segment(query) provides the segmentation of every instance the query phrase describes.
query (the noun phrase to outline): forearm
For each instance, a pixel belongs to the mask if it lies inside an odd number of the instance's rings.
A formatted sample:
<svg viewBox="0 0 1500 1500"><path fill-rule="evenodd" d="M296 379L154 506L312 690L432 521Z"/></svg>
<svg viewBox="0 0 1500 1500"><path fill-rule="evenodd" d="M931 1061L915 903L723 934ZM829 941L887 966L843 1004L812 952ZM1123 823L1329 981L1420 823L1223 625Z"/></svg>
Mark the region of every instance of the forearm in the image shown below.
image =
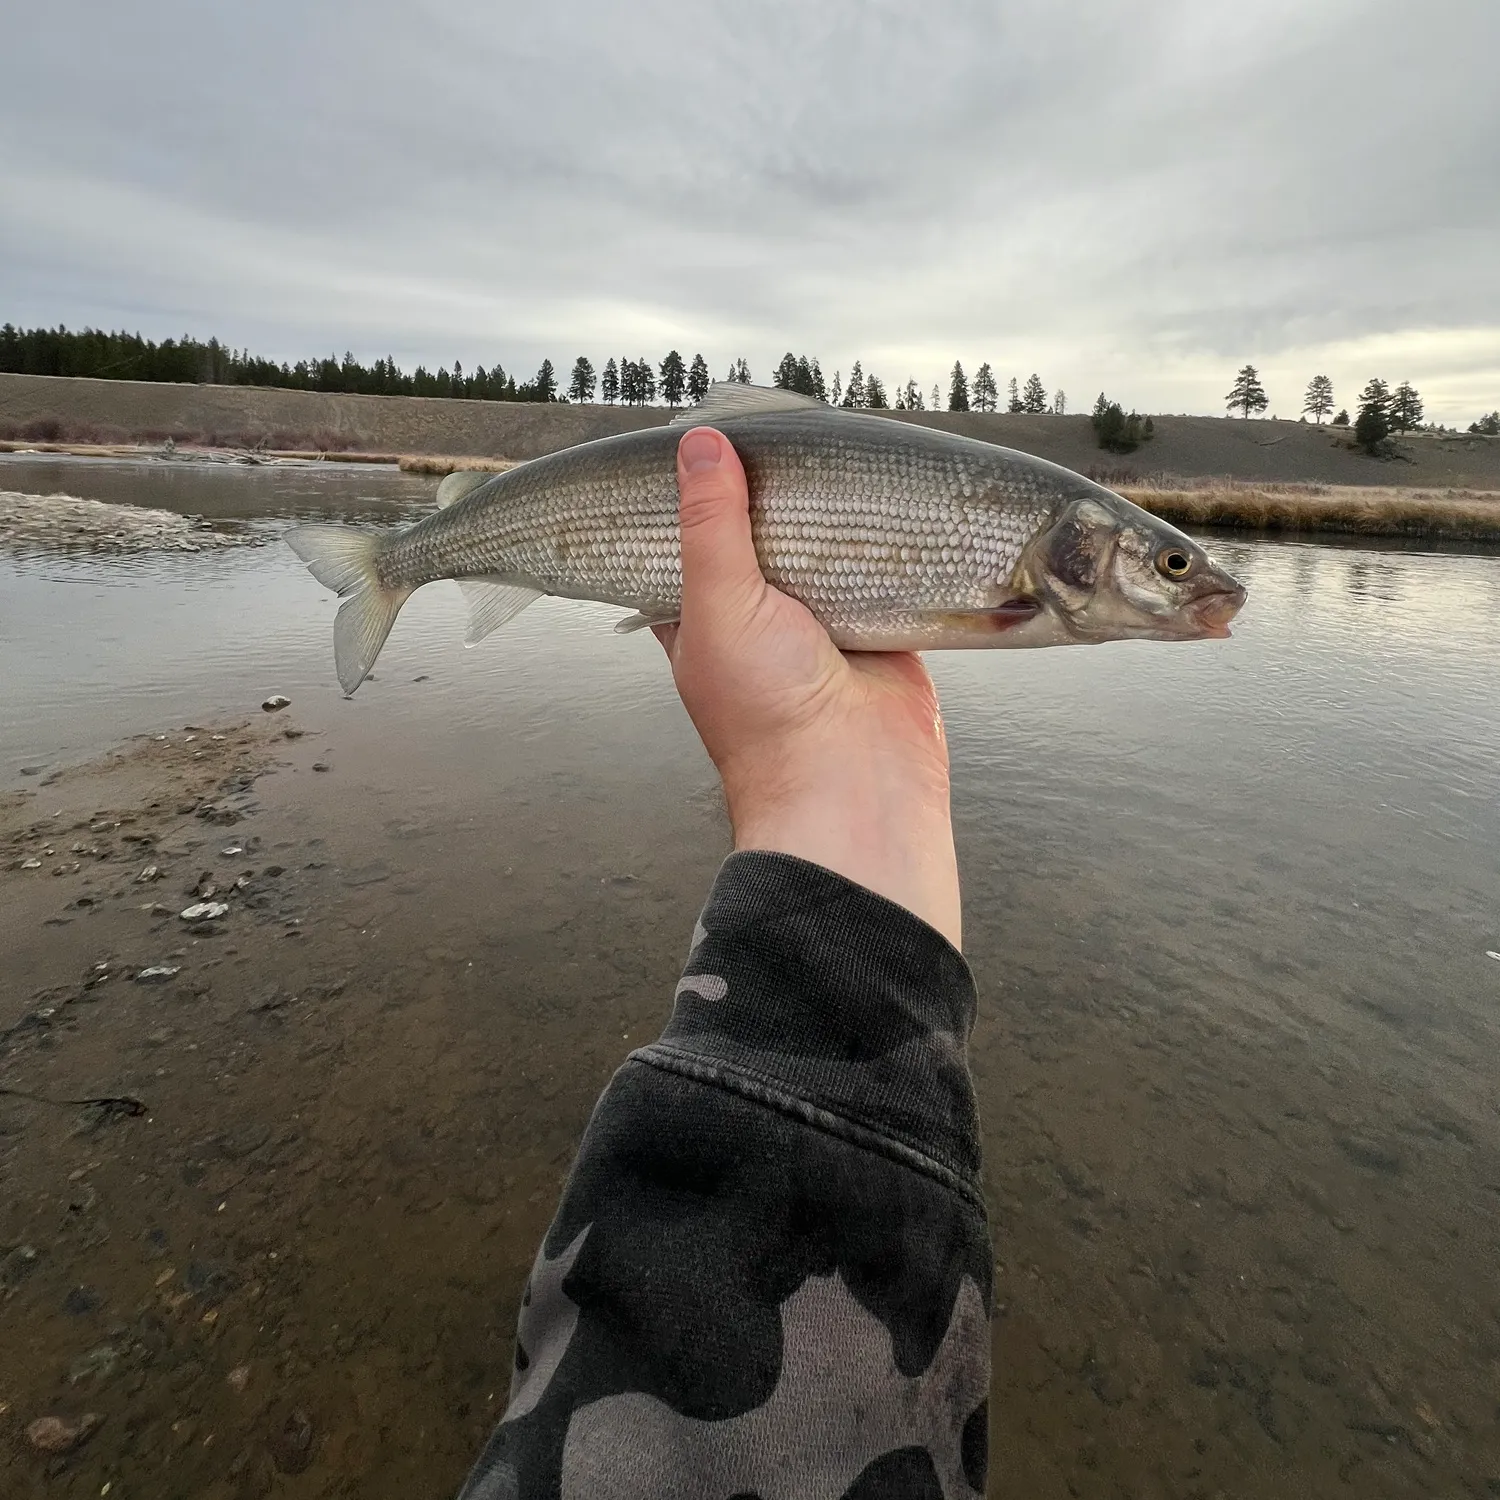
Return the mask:
<svg viewBox="0 0 1500 1500"><path fill-rule="evenodd" d="M977 1125L963 1050L973 1015L972 982L959 954L927 925L829 871L769 854L736 854L726 863L705 911L664 1037L626 1062L597 1107L523 1307L512 1403L465 1493L469 1497L782 1493L789 1474L837 1496L864 1473L872 1494L917 1494L929 1468L947 1495L982 1490L992 1260L978 1184Z"/></svg>

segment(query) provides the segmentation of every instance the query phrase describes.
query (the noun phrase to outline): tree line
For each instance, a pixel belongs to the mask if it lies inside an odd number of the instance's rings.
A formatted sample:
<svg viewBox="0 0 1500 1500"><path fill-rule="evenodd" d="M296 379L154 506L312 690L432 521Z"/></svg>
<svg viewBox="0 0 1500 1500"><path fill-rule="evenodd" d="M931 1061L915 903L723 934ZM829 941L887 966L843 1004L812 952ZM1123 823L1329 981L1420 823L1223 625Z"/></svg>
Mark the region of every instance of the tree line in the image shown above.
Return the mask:
<svg viewBox="0 0 1500 1500"><path fill-rule="evenodd" d="M20 329L9 323L0 328L0 372L178 383L213 383L363 394L427 396L477 400L536 402L572 401L645 406L661 402L673 408L703 400L712 381L702 353L687 361L674 349L655 365L645 358L609 358L600 373L586 356L576 358L565 392L550 358L532 376L519 379L499 363L465 372L460 362L431 371L419 364L409 373L388 356L365 365L350 354L279 363L221 343L187 336L156 342L131 333L65 327ZM991 363L983 362L970 380L959 360L951 368L946 399L936 383L925 393L913 377L890 392L883 380L856 360L845 383L840 370L827 382L818 358L786 353L772 375L776 385L846 409L969 412L996 412L1003 402ZM1355 441L1374 453L1393 436L1422 428L1425 413L1419 392L1406 380L1393 387L1373 378L1360 394L1353 423ZM1124 452L1149 437L1148 421L1100 395L1092 416L1102 446ZM1062 389L1050 394L1036 372L1024 381L1009 377L1002 409L1012 414L1066 414L1067 402ZM1254 365L1241 367L1226 398L1227 409L1246 418L1266 411L1270 400ZM1352 424L1347 409L1335 411L1333 382L1324 374L1310 380L1302 404L1303 417L1345 428ZM1469 424L1471 433L1500 436L1500 410ZM745 358L730 362L726 380L750 383L752 376Z"/></svg>
<svg viewBox="0 0 1500 1500"><path fill-rule="evenodd" d="M1392 389L1383 378L1371 378L1359 395L1353 427L1354 440L1369 453L1378 453L1391 436L1423 429L1425 412L1420 394L1409 381L1402 381ZM1255 366L1248 364L1240 369L1226 398L1227 409L1247 419L1268 409L1269 399ZM1301 421L1311 416L1318 425L1335 410L1333 382L1329 376L1319 373L1310 380L1303 397ZM1500 436L1500 411L1483 416L1469 426L1469 433ZM1331 425L1348 428L1352 423L1346 407L1333 416Z"/></svg>

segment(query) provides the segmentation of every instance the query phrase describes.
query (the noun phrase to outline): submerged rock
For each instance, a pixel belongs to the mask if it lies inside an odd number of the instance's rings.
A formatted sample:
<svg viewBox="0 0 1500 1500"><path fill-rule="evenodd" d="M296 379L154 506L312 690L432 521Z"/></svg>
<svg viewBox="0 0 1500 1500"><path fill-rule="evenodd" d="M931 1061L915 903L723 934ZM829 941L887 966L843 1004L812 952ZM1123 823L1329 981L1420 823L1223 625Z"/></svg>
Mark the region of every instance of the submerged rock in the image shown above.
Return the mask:
<svg viewBox="0 0 1500 1500"><path fill-rule="evenodd" d="M265 712L276 712L290 705L290 698L280 694L273 694L263 701L262 707Z"/></svg>
<svg viewBox="0 0 1500 1500"><path fill-rule="evenodd" d="M72 1420L54 1416L46 1416L33 1421L26 1429L27 1438L32 1447L40 1452L52 1454L67 1453L83 1444L102 1426L104 1419L102 1415L90 1412Z"/></svg>

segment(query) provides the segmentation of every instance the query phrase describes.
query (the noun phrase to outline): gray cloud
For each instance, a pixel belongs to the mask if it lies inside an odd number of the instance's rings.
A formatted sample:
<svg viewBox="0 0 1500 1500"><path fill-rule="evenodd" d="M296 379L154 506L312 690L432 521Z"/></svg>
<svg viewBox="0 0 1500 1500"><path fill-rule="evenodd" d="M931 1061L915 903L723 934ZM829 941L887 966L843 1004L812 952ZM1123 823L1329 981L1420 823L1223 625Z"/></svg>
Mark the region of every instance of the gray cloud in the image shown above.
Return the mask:
<svg viewBox="0 0 1500 1500"><path fill-rule="evenodd" d="M825 3L519 5L267 0L252 8L147 0L127 8L55 0L12 23L0 113L0 317L209 333L283 357L330 349L530 370L543 357L703 350L716 372L741 353L762 376L787 347L931 385L956 357L1068 388L1076 408L1101 388L1155 410L1217 410L1234 366L1250 358L1266 371L1276 410L1292 414L1308 375L1327 368L1345 400L1373 372L1423 385L1433 415L1466 421L1500 399L1500 110L1491 70L1500 49L1500 9L1490 0L1331 0L1315 9L1281 0L1241 8L1195 0Z"/></svg>

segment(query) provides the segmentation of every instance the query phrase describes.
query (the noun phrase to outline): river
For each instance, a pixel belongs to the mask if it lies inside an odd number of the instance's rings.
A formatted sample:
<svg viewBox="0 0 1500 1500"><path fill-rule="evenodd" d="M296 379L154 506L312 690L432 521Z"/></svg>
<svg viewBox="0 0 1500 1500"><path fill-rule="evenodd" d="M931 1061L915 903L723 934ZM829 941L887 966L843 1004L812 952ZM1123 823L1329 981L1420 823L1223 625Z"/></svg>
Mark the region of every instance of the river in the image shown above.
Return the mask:
<svg viewBox="0 0 1500 1500"><path fill-rule="evenodd" d="M244 827L300 875L297 940L187 945L183 981L204 952L200 990L115 985L75 1023L0 1039L0 1085L151 1091L155 1138L132 1120L80 1135L38 1106L0 1100L0 1265L13 1267L0 1318L0 1431L59 1400L107 1415L99 1434L49 1471L20 1441L0 1465L5 1495L266 1494L440 1495L455 1484L501 1405L518 1292L592 1099L625 1054L662 1022L693 915L725 845L714 782L650 636L613 637L614 610L548 599L471 651L456 588L424 589L405 608L371 682L345 701L332 674L332 599L274 537L290 518L408 519L429 507L435 482L371 466L235 469L16 457L0 458L0 487L189 510L267 545L125 558L45 551L0 557L0 790L43 808L49 774L141 737L240 722L278 691L301 734L257 787ZM982 998L973 1047L998 1267L991 1492L1027 1496L1500 1495L1500 555L1425 548L1212 538L1209 545L1251 590L1232 642L934 655L953 753L967 951ZM167 942L121 911L8 928L0 1038L41 994L105 962L154 962ZM218 835L181 844L181 867L220 864ZM245 1000L281 977L301 986L296 1006ZM304 1415L315 1434L302 1461L282 1451Z"/></svg>

